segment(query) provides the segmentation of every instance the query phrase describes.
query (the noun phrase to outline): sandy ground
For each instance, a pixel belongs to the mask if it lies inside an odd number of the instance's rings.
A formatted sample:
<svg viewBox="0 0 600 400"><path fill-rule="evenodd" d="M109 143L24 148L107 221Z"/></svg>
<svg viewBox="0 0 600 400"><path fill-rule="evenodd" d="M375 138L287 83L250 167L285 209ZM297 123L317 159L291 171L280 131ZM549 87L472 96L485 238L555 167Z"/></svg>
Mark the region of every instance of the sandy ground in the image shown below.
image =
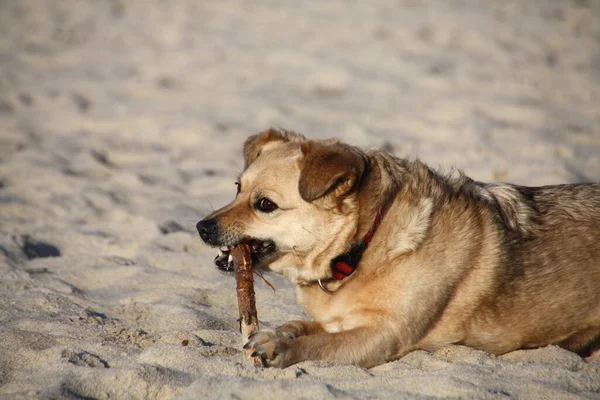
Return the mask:
<svg viewBox="0 0 600 400"><path fill-rule="evenodd" d="M600 364L555 347L516 352L500 357L454 345L432 353L417 351L397 361L371 369L325 362L307 362L282 370L259 370L241 364L234 279L217 272L212 263L214 252L201 244L193 225L209 211L234 197L234 178L242 166L241 145L246 136L275 124L316 137L335 136L357 145L383 147L401 156L416 156L433 165L460 167L473 178L533 185L600 180L600 1L442 1L157 1L0 0L0 397L97 399L302 398L507 398L540 399L600 398ZM271 276L276 292L257 282L259 317L266 327L305 316L295 303L293 289L283 278Z"/></svg>

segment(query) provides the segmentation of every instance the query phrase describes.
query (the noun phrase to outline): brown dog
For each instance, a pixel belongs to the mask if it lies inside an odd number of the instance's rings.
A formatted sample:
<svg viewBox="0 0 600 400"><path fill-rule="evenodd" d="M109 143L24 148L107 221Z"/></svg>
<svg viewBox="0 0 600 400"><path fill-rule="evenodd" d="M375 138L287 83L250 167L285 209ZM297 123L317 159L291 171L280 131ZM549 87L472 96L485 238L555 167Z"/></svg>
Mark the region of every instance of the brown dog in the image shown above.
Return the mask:
<svg viewBox="0 0 600 400"><path fill-rule="evenodd" d="M577 184L531 188L506 184L483 184L462 176L443 176L420 162L397 159L383 152L366 152L334 140L314 141L290 132L271 130L249 138L244 145L245 169L238 182L238 195L234 201L197 224L200 235L207 244L228 248L244 241L251 244L255 264L288 276L297 285L298 299L314 320L290 322L274 330L261 330L246 344L275 366L284 367L305 360L337 360L369 367L395 359L415 349L432 350L447 344L462 344L497 354L554 343L582 354L589 354L598 347L600 334L600 184ZM218 259L222 268L230 265Z"/></svg>

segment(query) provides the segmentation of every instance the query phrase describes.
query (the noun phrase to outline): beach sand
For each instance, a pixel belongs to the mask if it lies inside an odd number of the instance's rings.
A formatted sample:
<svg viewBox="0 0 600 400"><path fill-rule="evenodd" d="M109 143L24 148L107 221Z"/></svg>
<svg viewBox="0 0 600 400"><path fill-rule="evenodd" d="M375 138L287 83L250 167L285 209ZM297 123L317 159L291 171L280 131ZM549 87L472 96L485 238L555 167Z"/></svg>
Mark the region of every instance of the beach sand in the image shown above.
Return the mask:
<svg viewBox="0 0 600 400"><path fill-rule="evenodd" d="M548 399L600 398L600 364L554 346L496 356L456 345L433 352L415 351L399 360L369 369L329 362L306 362L284 369L257 369L242 363L234 277L219 273L213 265L215 251L202 244L194 230L197 220L234 198L234 180L243 167L241 147L246 137L274 125L295 130L314 138L336 137L355 145L384 148L401 157L419 157L434 167L459 167L474 179L536 185L600 180L600 1L375 1L145 1L0 0L0 398L135 399L296 399L503 398ZM268 275L277 292L257 280L258 318L268 328L306 315L295 302L294 288L282 277Z"/></svg>

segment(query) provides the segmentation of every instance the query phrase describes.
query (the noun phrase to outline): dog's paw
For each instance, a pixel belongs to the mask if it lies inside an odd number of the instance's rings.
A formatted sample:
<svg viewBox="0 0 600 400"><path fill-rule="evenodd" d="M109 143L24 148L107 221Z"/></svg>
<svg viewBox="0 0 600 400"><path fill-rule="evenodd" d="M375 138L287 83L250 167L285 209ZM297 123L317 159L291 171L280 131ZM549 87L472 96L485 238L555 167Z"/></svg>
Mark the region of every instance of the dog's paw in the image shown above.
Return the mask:
<svg viewBox="0 0 600 400"><path fill-rule="evenodd" d="M252 356L259 356L265 360L266 360L268 365L279 368L284 368L294 363L291 358L292 339L274 339L255 346Z"/></svg>
<svg viewBox="0 0 600 400"><path fill-rule="evenodd" d="M295 335L280 328L275 329L260 329L249 335L248 342L244 345L244 349L255 348L255 345L263 343L271 340L280 339L294 339Z"/></svg>
<svg viewBox="0 0 600 400"><path fill-rule="evenodd" d="M290 349L293 347L293 336L289 333L284 331L267 329L269 330L259 330L250 335L248 342L244 345L244 349L254 349L252 356L259 356L267 361L268 365L280 368L284 368L294 363L292 362Z"/></svg>

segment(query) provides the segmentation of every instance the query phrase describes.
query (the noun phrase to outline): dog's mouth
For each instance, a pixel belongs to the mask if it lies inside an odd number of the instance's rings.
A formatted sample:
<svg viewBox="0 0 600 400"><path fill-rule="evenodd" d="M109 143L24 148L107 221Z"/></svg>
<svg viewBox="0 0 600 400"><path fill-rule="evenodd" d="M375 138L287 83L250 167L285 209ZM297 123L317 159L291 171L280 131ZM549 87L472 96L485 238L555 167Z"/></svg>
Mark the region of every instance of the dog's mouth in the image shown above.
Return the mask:
<svg viewBox="0 0 600 400"><path fill-rule="evenodd" d="M276 251L276 246L274 242L270 240L263 241L256 239L248 239L241 242L250 246L253 265L257 264L265 258ZM234 267L233 258L231 254L232 247L221 247L218 254L215 258L214 261L218 269L226 272L230 272L234 271Z"/></svg>

